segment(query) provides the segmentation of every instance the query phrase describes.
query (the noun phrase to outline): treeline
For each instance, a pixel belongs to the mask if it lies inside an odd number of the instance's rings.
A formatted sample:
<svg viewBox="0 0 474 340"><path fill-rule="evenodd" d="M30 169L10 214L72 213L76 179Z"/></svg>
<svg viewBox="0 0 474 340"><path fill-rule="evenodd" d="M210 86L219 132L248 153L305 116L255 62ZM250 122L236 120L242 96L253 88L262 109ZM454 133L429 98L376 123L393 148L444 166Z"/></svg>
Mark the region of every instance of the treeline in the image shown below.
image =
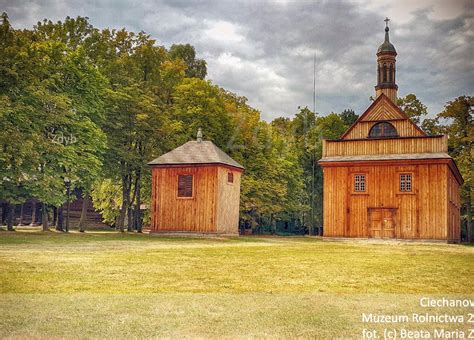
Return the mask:
<svg viewBox="0 0 474 340"><path fill-rule="evenodd" d="M7 14L3 13L0 28L0 172L0 200L8 204L8 227L12 229L12 215L15 206L33 198L43 203L43 229L47 230L50 211L55 210L60 215L69 192L80 187L86 205L90 198L106 221L120 230L140 230L149 217L142 213L139 206L149 204L151 187L150 171L147 162L195 137L198 127L202 127L205 139L211 140L247 168L242 183L241 208L241 222L254 229L264 226L275 226L276 221L293 221L302 230L317 232L322 224L322 172L316 161L321 157L321 138L339 138L358 116L351 110L322 116L302 107L292 119L280 117L269 123L261 120L259 111L249 106L246 99L222 88L205 79L207 74L206 61L197 59L192 45L173 45L168 49L160 45L146 33L94 28L84 17L55 22L44 20L31 29L17 30L10 25ZM472 163L472 113L465 102L473 103L471 97L460 97L448 105L439 118L423 120L423 128L431 133L446 132L450 134L451 151L456 158L466 180L463 201L467 207L471 197L471 176L469 169ZM398 103L408 114L417 119L426 115L426 107L413 95L408 95ZM440 118L450 118L449 125L440 125Z"/></svg>

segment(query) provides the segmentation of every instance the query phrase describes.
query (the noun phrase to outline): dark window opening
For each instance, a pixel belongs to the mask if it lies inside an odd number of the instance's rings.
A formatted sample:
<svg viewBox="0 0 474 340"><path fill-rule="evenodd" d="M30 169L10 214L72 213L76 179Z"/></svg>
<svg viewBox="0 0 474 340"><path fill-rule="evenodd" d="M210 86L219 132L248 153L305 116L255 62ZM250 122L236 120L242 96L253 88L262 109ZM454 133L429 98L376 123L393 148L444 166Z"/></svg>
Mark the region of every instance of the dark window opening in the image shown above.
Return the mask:
<svg viewBox="0 0 474 340"><path fill-rule="evenodd" d="M227 179L228 183L233 183L234 179L233 173L232 172L228 172L228 176Z"/></svg>
<svg viewBox="0 0 474 340"><path fill-rule="evenodd" d="M410 174L400 174L400 191L403 192L411 192L412 190L412 175Z"/></svg>
<svg viewBox="0 0 474 340"><path fill-rule="evenodd" d="M365 192L366 190L366 178L365 174L356 174L354 177L354 191L357 192Z"/></svg>
<svg viewBox="0 0 474 340"><path fill-rule="evenodd" d="M370 130L369 133L369 138L386 137L397 137L398 135L397 131L393 125L387 122L376 123Z"/></svg>
<svg viewBox="0 0 474 340"><path fill-rule="evenodd" d="M193 193L193 176L191 175L178 175L178 197L192 197Z"/></svg>
<svg viewBox="0 0 474 340"><path fill-rule="evenodd" d="M387 80L387 66L385 63L383 66L383 82L386 82Z"/></svg>
<svg viewBox="0 0 474 340"><path fill-rule="evenodd" d="M389 71L389 80L390 82L394 82L393 75L393 66L391 63Z"/></svg>

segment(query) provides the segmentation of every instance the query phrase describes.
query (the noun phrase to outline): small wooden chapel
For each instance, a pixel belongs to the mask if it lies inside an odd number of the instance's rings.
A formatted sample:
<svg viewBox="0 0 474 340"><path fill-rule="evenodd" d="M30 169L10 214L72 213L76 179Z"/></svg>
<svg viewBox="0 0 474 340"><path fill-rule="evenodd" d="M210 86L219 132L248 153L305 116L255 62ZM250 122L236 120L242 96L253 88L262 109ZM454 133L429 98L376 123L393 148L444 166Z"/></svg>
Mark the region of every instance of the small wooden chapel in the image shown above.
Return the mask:
<svg viewBox="0 0 474 340"><path fill-rule="evenodd" d="M238 235L239 210L240 198L240 183L244 167L230 157L210 141L203 141L202 132L199 128L196 141L190 141L148 163L152 168L151 233L182 234L197 234Z"/></svg>
<svg viewBox="0 0 474 340"><path fill-rule="evenodd" d="M337 140L323 140L323 156L319 163L323 169L323 227L325 237L415 239L440 240L457 243L460 239L460 187L464 181L454 161L448 154L447 135L429 136L425 133L397 106L396 63L397 52L389 39L388 19L386 19L385 40L377 50L377 84L375 88L376 99L348 130Z"/></svg>

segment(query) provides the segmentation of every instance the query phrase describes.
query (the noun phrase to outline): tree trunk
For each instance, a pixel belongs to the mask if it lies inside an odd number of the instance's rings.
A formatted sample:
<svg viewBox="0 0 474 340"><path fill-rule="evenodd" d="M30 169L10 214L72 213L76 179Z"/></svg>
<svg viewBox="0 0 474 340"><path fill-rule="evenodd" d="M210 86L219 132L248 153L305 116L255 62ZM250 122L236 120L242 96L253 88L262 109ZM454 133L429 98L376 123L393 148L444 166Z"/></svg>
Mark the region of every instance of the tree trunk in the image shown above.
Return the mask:
<svg viewBox="0 0 474 340"><path fill-rule="evenodd" d="M125 217L126 217L127 210L129 206L130 194L130 180L128 180L128 176L123 176L122 179L122 203L119 217L117 221L117 229L118 229L122 232L124 232Z"/></svg>
<svg viewBox="0 0 474 340"><path fill-rule="evenodd" d="M120 213L118 217L117 222L116 229L117 229L122 232L124 232L124 224L126 212L126 204L123 200L120 210Z"/></svg>
<svg viewBox="0 0 474 340"><path fill-rule="evenodd" d="M11 204L7 204L7 225L7 230L10 231L14 231L13 226L13 222L15 210L15 205Z"/></svg>
<svg viewBox="0 0 474 340"><path fill-rule="evenodd" d="M39 202L38 207L38 209L35 223L36 223L37 226L42 225L42 219L43 203Z"/></svg>
<svg viewBox="0 0 474 340"><path fill-rule="evenodd" d="M128 214L128 231L138 230L138 221L140 214L139 210L140 200L140 190L141 172L139 168L136 173L136 177L135 179L133 195L129 205ZM138 203L138 209L136 208Z"/></svg>
<svg viewBox="0 0 474 340"><path fill-rule="evenodd" d="M34 226L36 221L36 211L37 207L36 202L35 200L32 201L32 205L31 212L32 210L31 217L31 221L30 226Z"/></svg>
<svg viewBox="0 0 474 340"><path fill-rule="evenodd" d="M7 203L1 203L2 209L2 211L0 225L6 225L7 223L8 205Z"/></svg>
<svg viewBox="0 0 474 340"><path fill-rule="evenodd" d="M24 204L21 204L20 207L20 213L18 226L22 226L23 225L24 215Z"/></svg>
<svg viewBox="0 0 474 340"><path fill-rule="evenodd" d="M129 205L127 209L127 232L132 232L133 230L133 220L134 222L133 215L133 210L131 205Z"/></svg>
<svg viewBox="0 0 474 340"><path fill-rule="evenodd" d="M49 227L48 222L48 209L47 205L43 203L42 212L42 229L43 231L47 231L49 230L48 227Z"/></svg>
<svg viewBox="0 0 474 340"><path fill-rule="evenodd" d="M132 198L129 201L127 207L127 230L128 232L132 232L134 227L133 224L134 220L133 215L133 202L135 201L136 189L136 182L135 185L135 189L134 189ZM132 176L130 176L130 182L131 184L131 180ZM131 192L131 188L130 186L130 190Z"/></svg>
<svg viewBox="0 0 474 340"><path fill-rule="evenodd" d="M63 232L64 231L63 226L64 217L63 216L63 207L61 204L61 206L57 208L57 217L56 230Z"/></svg>
<svg viewBox="0 0 474 340"><path fill-rule="evenodd" d="M470 193L469 193L467 202L466 206L467 224L466 222L467 228L467 241L469 242L473 242L474 240L473 240L472 221L471 205L470 198Z"/></svg>
<svg viewBox="0 0 474 340"><path fill-rule="evenodd" d="M85 230L85 226L87 218L87 213L88 207L90 203L90 197L88 193L86 191L84 194L82 205L82 209L80 218L79 223L79 232L84 232Z"/></svg>
<svg viewBox="0 0 474 340"><path fill-rule="evenodd" d="M57 207L53 206L52 208L53 212L53 217L52 221L51 226L56 226L57 222Z"/></svg>
<svg viewBox="0 0 474 340"><path fill-rule="evenodd" d="M67 197L66 216L66 220L65 231L68 232L69 232L70 220L70 205L71 187L70 189L71 184L69 180L66 185L67 187Z"/></svg>
<svg viewBox="0 0 474 340"><path fill-rule="evenodd" d="M138 233L142 233L142 222L140 206L141 206L141 171L138 171L137 177L136 188L136 202L135 215L134 213L136 223L135 224L136 229Z"/></svg>

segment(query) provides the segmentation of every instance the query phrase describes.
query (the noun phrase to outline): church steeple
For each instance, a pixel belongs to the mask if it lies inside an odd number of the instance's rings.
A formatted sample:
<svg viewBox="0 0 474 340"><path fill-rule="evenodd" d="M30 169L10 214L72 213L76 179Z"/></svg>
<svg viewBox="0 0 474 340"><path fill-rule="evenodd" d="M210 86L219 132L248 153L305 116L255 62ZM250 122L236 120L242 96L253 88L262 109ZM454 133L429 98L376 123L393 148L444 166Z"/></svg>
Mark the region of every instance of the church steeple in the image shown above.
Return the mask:
<svg viewBox="0 0 474 340"><path fill-rule="evenodd" d="M388 23L390 19L386 18L385 21L386 25L385 30L385 40L380 46L377 51L377 85L375 86L376 94L376 98L380 96L383 93L396 104L398 87L395 82L396 68L396 57L397 53L394 46L390 43L389 36L389 30Z"/></svg>

